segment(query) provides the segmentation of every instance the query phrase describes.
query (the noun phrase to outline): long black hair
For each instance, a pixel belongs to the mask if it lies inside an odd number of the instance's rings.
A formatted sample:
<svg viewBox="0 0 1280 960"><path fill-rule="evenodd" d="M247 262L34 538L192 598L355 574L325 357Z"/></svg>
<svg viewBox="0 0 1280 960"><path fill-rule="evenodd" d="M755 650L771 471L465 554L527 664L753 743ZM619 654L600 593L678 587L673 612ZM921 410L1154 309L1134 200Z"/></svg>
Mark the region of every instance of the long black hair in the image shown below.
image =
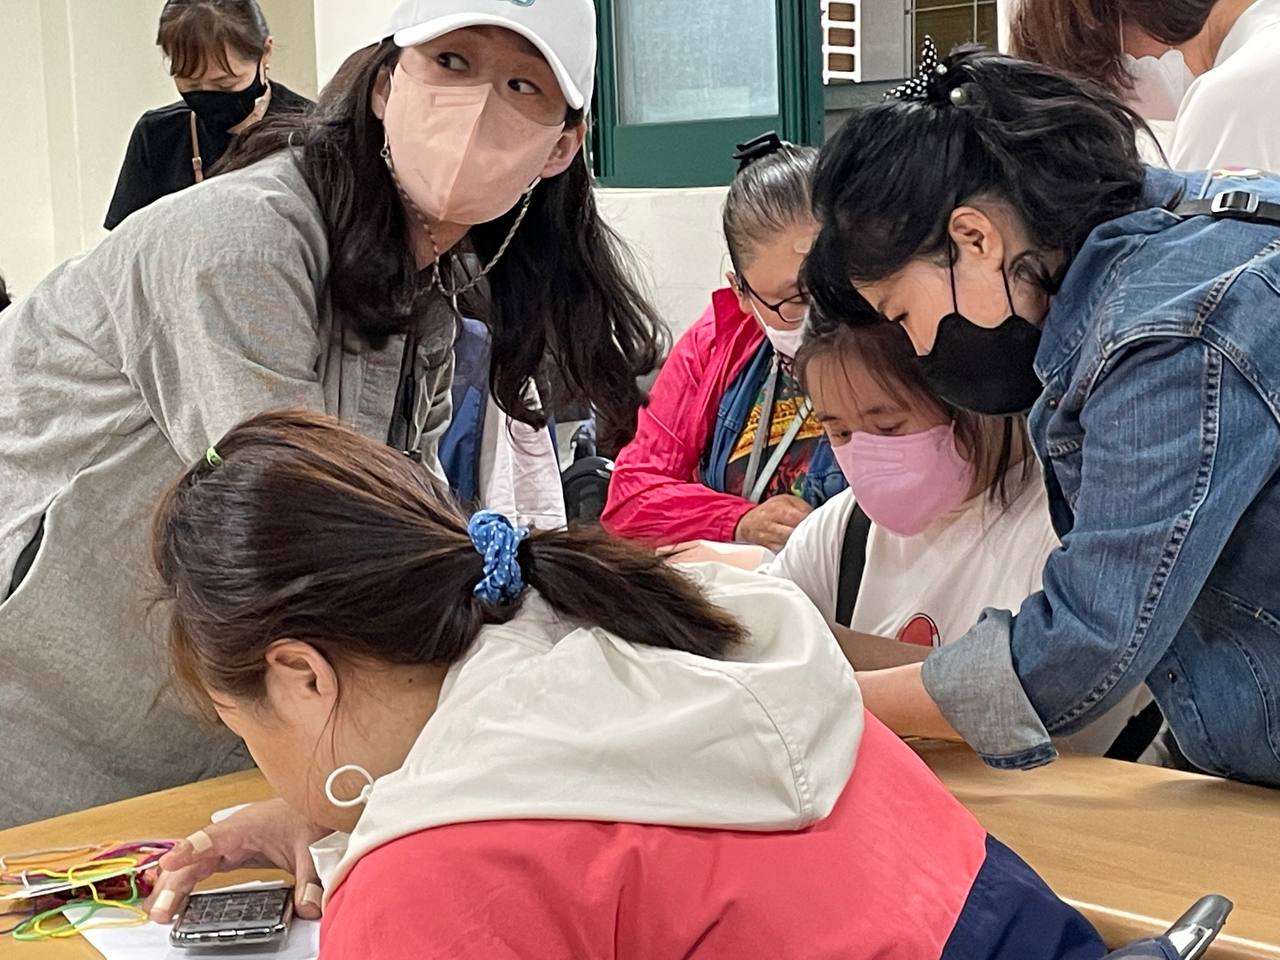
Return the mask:
<svg viewBox="0 0 1280 960"><path fill-rule="evenodd" d="M1094 227L1138 208L1145 176L1135 136L1146 127L1142 119L1099 85L1071 79L1049 68L967 45L942 60L946 71L929 73L922 98L892 99L857 110L821 152L814 187L814 204L822 228L805 266L805 284L820 312L867 323L868 312L851 284L885 279L913 259L948 256L950 214L961 204L982 199L1006 202L1023 222L1036 249L1013 263L1014 275L1048 283L1039 253L1062 252L1070 261Z"/></svg>
<svg viewBox="0 0 1280 960"><path fill-rule="evenodd" d="M549 360L571 387L577 387L606 420L629 437L644 396L636 379L653 369L669 347L669 332L632 280L624 244L599 216L584 153L563 173L538 185L526 216L508 250L489 275L488 296L473 295L463 301L468 314L486 320L492 332L491 391L500 408L514 418L539 428L546 423L545 412L531 404L528 386ZM406 214L381 154L385 130L371 108L378 77L395 66L401 51L390 39L353 54L322 93L313 113L269 116L251 130L218 172L241 168L291 146L301 148L301 167L325 218L331 243L330 298L353 332L374 344L412 328L432 293L408 246ZM482 263L492 260L518 213L514 210L493 221L471 228L467 241ZM585 121L583 111L571 111L565 120L569 129Z"/></svg>

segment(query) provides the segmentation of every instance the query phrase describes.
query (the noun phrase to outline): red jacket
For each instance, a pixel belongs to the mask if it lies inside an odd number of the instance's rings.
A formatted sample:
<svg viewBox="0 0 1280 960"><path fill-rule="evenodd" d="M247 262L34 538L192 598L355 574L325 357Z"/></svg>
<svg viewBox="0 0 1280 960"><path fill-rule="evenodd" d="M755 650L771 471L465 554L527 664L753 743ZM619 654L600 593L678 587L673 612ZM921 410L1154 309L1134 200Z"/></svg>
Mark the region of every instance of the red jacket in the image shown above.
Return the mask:
<svg viewBox="0 0 1280 960"><path fill-rule="evenodd" d="M717 290L706 313L677 341L652 390L649 405L639 412L637 435L618 457L602 524L614 534L664 545L699 539L733 542L740 519L755 506L742 497L716 492L699 481L698 470L711 439L722 398L758 350L765 336L758 323L741 309L731 288Z"/></svg>
<svg viewBox="0 0 1280 960"><path fill-rule="evenodd" d="M533 590L510 622L485 626L462 661L450 668L435 710L399 769L375 780L352 832L329 837L311 849L327 895L321 935L320 960L1094 960L1105 952L1094 931L1007 849L994 842L909 748L863 709L853 673L817 609L793 584L719 564L683 565L689 584L747 628L743 640L717 659L629 643L603 629L561 617Z"/></svg>
<svg viewBox="0 0 1280 960"><path fill-rule="evenodd" d="M903 743L869 715L856 769L829 818L808 829L778 834L587 821L489 821L438 827L398 839L363 857L329 902L322 929L320 960L753 960L1097 960L1106 951L1088 923L1051 893L1028 867L987 835Z"/></svg>

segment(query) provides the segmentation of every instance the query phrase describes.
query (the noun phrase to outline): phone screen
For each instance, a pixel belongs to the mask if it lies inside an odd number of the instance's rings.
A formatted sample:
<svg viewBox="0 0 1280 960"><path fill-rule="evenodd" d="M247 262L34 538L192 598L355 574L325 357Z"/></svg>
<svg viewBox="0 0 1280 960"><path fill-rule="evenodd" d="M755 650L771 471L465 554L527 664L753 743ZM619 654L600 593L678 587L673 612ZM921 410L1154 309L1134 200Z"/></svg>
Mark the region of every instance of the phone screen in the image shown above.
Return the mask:
<svg viewBox="0 0 1280 960"><path fill-rule="evenodd" d="M233 891L192 894L169 936L175 946L193 947L252 942L259 943L276 940L286 935L293 911L293 887L254 888Z"/></svg>

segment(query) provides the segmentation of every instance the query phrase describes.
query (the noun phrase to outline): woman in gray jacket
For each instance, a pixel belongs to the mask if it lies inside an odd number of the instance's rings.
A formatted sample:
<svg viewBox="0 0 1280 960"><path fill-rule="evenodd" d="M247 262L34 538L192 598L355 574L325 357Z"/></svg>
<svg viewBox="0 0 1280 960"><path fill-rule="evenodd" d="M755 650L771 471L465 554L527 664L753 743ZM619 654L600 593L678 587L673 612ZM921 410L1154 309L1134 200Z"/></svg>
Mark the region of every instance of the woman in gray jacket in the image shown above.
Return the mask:
<svg viewBox="0 0 1280 960"><path fill-rule="evenodd" d="M90 253L57 269L0 323L0 678L0 741L6 745L0 828L225 772L249 763L239 740L192 717L171 693L161 663L145 545L150 513L161 489L237 422L269 408L303 407L328 413L437 470L435 442L450 419L451 349L458 312L485 317L493 333L492 393L505 412L533 426L546 422L526 387L545 360L553 361L607 418L630 423L641 399L635 376L653 366L663 347L659 321L626 278L616 239L597 217L582 145L594 78L595 14L591 0L525 6L488 0L408 0L398 8L384 41L353 56L323 95L314 115L268 118L247 137L236 169L139 211Z"/></svg>

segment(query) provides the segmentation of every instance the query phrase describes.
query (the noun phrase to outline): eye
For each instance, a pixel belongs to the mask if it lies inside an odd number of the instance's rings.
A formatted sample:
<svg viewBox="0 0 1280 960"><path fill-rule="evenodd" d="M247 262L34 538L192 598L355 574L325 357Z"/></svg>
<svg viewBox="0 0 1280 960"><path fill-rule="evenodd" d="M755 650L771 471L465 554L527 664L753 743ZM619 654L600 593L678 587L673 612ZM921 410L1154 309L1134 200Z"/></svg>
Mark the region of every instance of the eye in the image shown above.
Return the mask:
<svg viewBox="0 0 1280 960"><path fill-rule="evenodd" d="M838 447L843 446L851 440L852 436L852 432L845 428L828 426L825 428L829 441L833 447Z"/></svg>
<svg viewBox="0 0 1280 960"><path fill-rule="evenodd" d="M447 70L455 72L464 72L469 69L469 64L467 60L459 54L448 52L444 52L437 56L436 61L440 66Z"/></svg>
<svg viewBox="0 0 1280 960"><path fill-rule="evenodd" d="M508 82L509 88L518 93L524 95L537 95L541 93L540 87L530 81L521 79L513 79Z"/></svg>
<svg viewBox="0 0 1280 960"><path fill-rule="evenodd" d="M889 421L875 424L875 429L880 435L889 436L894 436L899 435L906 425L906 421Z"/></svg>

